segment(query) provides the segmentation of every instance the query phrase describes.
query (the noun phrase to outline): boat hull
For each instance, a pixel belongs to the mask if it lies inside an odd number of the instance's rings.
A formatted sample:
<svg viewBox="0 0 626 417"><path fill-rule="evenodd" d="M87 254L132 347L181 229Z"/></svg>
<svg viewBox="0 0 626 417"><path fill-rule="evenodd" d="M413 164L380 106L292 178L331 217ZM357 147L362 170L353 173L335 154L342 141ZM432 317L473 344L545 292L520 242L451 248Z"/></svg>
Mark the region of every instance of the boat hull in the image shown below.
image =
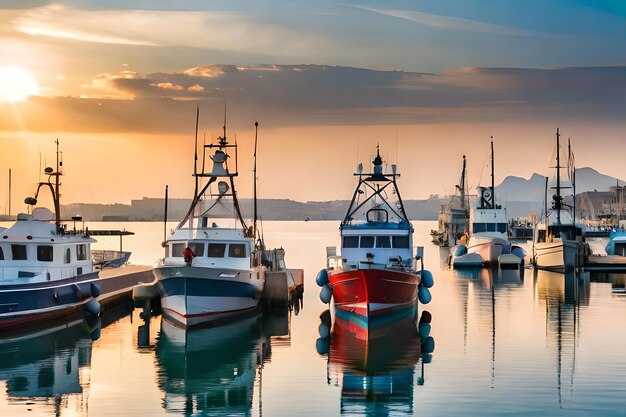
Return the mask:
<svg viewBox="0 0 626 417"><path fill-rule="evenodd" d="M91 298L93 284L99 289L98 271L77 277L40 283L9 285L0 286L0 331L13 330L39 324L70 314L82 308Z"/></svg>
<svg viewBox="0 0 626 417"><path fill-rule="evenodd" d="M158 281L157 286L161 300L161 307L164 318L175 324L187 327L217 322L248 313L257 308L262 293L264 281L262 273L258 271L200 267L180 267L165 266L154 268L153 272Z"/></svg>
<svg viewBox="0 0 626 417"><path fill-rule="evenodd" d="M420 276L414 273L400 271L377 269L351 269L349 270L335 270L329 272L329 284L332 288L335 308L369 319L378 316L386 315L399 310L416 309L418 286L420 282Z"/></svg>
<svg viewBox="0 0 626 417"><path fill-rule="evenodd" d="M510 243L506 240L498 237L486 236L480 236L473 235L469 240L467 248L468 254L475 254L479 255L484 263L491 264L497 263L500 255L510 252Z"/></svg>
<svg viewBox="0 0 626 417"><path fill-rule="evenodd" d="M577 265L578 242L568 240L555 242L542 242L534 244L534 259L535 267L539 269L550 270L559 272L573 270Z"/></svg>

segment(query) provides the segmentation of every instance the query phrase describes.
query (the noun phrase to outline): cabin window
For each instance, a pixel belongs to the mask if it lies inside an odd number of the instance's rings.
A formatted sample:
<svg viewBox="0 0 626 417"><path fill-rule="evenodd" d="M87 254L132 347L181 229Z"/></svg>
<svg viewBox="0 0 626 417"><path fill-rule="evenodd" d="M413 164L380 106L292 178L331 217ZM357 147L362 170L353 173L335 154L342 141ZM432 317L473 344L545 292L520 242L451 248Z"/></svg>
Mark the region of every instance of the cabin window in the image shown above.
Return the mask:
<svg viewBox="0 0 626 417"><path fill-rule="evenodd" d="M508 229L508 225L505 223L473 223L473 233L488 232L494 232L507 233Z"/></svg>
<svg viewBox="0 0 626 417"><path fill-rule="evenodd" d="M246 251L245 244L229 244L229 257L240 258L245 258L246 256Z"/></svg>
<svg viewBox="0 0 626 417"><path fill-rule="evenodd" d="M363 248L373 248L374 246L374 236L361 236L360 241L360 247Z"/></svg>
<svg viewBox="0 0 626 417"><path fill-rule="evenodd" d="M4 255L3 250L0 246L0 260L4 260Z"/></svg>
<svg viewBox="0 0 626 417"><path fill-rule="evenodd" d="M538 231L537 242L546 242L546 230L540 230Z"/></svg>
<svg viewBox="0 0 626 417"><path fill-rule="evenodd" d="M396 248L409 248L409 237L407 236L393 236L392 239L393 247Z"/></svg>
<svg viewBox="0 0 626 417"><path fill-rule="evenodd" d="M473 233L478 233L485 232L487 231L486 224L482 223L474 223L473 226Z"/></svg>
<svg viewBox="0 0 626 417"><path fill-rule="evenodd" d="M200 257L204 256L204 243L189 243L189 246L191 250L192 250L196 257Z"/></svg>
<svg viewBox="0 0 626 417"><path fill-rule="evenodd" d="M376 239L376 247L379 248L391 248L391 241L389 236L377 236Z"/></svg>
<svg viewBox="0 0 626 417"><path fill-rule="evenodd" d="M87 259L87 255L86 246L85 244L80 244L76 246L77 261L83 261Z"/></svg>
<svg viewBox="0 0 626 417"><path fill-rule="evenodd" d="M70 248L67 248L65 252L64 259L64 263L67 264L71 263L71 252Z"/></svg>
<svg viewBox="0 0 626 417"><path fill-rule="evenodd" d="M52 262L53 260L53 247L48 245L38 245L37 248L37 259L38 261L47 262Z"/></svg>
<svg viewBox="0 0 626 417"><path fill-rule="evenodd" d="M176 244L172 244L172 257L183 257L183 252L185 248L185 245L181 243L174 243Z"/></svg>
<svg viewBox="0 0 626 417"><path fill-rule="evenodd" d="M344 236L343 241L343 247L346 248L358 248L359 241L359 237L357 236Z"/></svg>
<svg viewBox="0 0 626 417"><path fill-rule="evenodd" d="M12 255L12 260L27 260L27 256L26 245L22 245L15 244L11 245Z"/></svg>
<svg viewBox="0 0 626 417"><path fill-rule="evenodd" d="M209 243L208 246L208 257L216 258L220 258L224 257L225 252L226 244L220 243Z"/></svg>

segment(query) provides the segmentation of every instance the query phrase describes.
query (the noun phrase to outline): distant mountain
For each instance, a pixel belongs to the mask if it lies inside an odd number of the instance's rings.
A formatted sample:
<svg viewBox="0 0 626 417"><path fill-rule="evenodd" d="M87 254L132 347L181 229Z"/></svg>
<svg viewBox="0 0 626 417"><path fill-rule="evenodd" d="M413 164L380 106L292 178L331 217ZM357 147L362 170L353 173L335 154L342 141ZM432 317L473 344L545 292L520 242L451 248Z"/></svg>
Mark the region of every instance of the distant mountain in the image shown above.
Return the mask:
<svg viewBox="0 0 626 417"><path fill-rule="evenodd" d="M616 186L618 181L623 186L625 182L620 179L606 175L600 173L594 169L589 167L583 167L585 168L576 169L576 193L591 191L608 191L610 186Z"/></svg>
<svg viewBox="0 0 626 417"><path fill-rule="evenodd" d="M539 202L543 201L545 193L545 177L535 173L528 179L512 176L506 177L500 185L496 186L496 195L498 199L504 202ZM589 191L608 191L610 186L615 186L618 180L616 178L602 174L592 168L586 167L576 169L576 194ZM623 181L619 180L622 185Z"/></svg>
<svg viewBox="0 0 626 417"><path fill-rule="evenodd" d="M532 202L543 201L544 197L545 183L545 177L535 173L529 179L513 176L506 177L500 185L496 186L496 190L495 194L497 199L503 202L517 201L515 202Z"/></svg>

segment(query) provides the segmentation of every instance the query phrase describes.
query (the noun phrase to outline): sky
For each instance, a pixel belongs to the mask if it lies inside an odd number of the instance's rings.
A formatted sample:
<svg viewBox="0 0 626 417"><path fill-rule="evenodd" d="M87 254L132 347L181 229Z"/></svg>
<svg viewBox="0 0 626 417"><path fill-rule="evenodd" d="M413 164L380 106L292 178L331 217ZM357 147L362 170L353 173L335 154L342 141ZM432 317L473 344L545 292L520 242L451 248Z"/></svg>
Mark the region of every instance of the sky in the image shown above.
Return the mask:
<svg viewBox="0 0 626 417"><path fill-rule="evenodd" d="M167 183L172 197L191 198L196 106L200 109L199 140L209 142L221 134L225 105L228 139L238 141L239 196L251 196L255 120L259 123L258 177L260 198L288 198L300 201L349 199L356 183L352 174L359 162L368 163L379 143L383 157L402 174L399 185L405 200L452 192L460 174L462 155L467 155L470 185L489 182L485 164L492 135L496 152L496 183L509 175L527 178L534 172L547 174L555 143L555 128L572 141L578 166L590 166L605 174L626 178L622 155L626 144L626 3L619 0L565 0L363 1L358 2L314 1L66 1L6 0L0 3L0 214L7 211L8 169L12 169L13 212L23 209L23 197L33 194L43 166L54 162L55 138L60 140L64 166L62 203L128 203L131 199L162 196Z"/></svg>

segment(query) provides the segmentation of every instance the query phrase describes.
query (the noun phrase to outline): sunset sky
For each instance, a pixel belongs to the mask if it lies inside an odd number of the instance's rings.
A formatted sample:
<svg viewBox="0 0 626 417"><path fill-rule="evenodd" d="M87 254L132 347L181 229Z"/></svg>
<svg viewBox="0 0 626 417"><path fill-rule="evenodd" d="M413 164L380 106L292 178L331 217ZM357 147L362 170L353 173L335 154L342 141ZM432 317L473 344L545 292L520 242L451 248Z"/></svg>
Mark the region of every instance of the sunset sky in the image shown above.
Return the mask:
<svg viewBox="0 0 626 417"><path fill-rule="evenodd" d="M229 137L239 142L240 196L251 196L254 121L259 121L258 173L260 197L311 200L349 199L355 183L352 174L358 162L367 162L380 142L382 155L402 173L400 185L404 198L422 198L451 191L458 179L462 154L468 155L470 184L488 181L484 167L491 135L496 146L496 182L511 174L527 178L534 172L547 174L557 126L573 142L578 166L590 166L605 174L626 179L624 156L626 145L626 3L620 0L486 1L288 1L62 1L10 0L0 3L0 213L6 213L8 170L13 172L13 213L23 210L23 198L34 191L40 165L54 162L54 138L60 139L64 162L63 203L127 203L134 198L162 196L167 183L172 197L191 197L196 104L200 109L200 140L205 133L208 141L220 134L226 100Z"/></svg>

